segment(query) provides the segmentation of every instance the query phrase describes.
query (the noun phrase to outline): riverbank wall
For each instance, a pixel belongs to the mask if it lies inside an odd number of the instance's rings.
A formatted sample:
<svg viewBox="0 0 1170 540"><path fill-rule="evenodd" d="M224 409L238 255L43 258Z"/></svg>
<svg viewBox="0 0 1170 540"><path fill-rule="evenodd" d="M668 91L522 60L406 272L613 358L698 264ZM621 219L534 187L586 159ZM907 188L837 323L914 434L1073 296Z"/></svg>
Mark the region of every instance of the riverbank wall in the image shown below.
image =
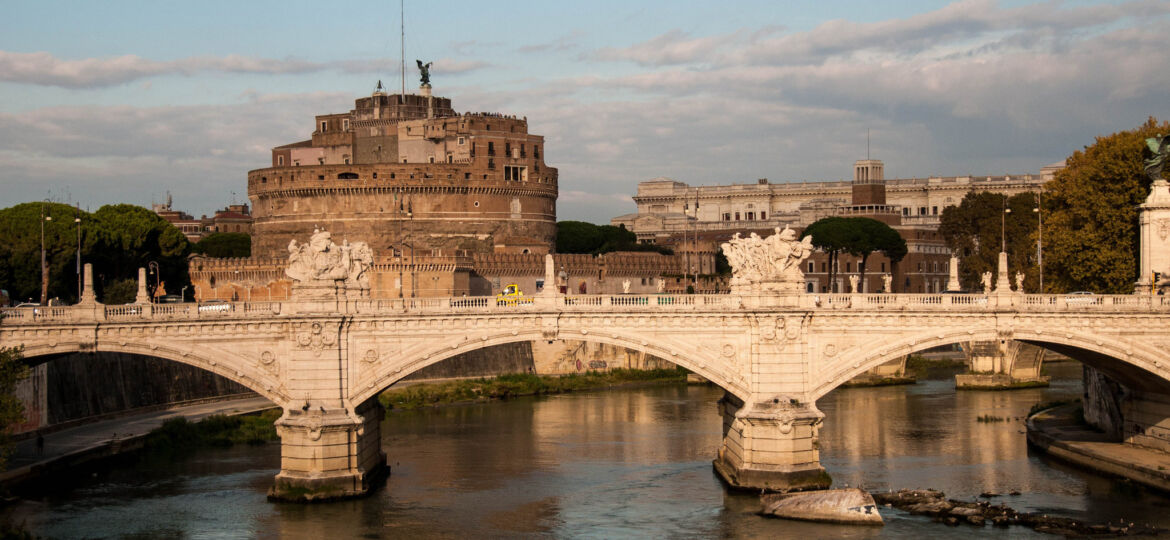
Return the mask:
<svg viewBox="0 0 1170 540"><path fill-rule="evenodd" d="M1170 494L1170 453L1113 440L1111 436L1084 423L1077 410L1082 405L1078 403L1053 408L1030 415L1026 422L1027 440L1031 446L1057 459L1087 470L1110 476L1120 477Z"/></svg>

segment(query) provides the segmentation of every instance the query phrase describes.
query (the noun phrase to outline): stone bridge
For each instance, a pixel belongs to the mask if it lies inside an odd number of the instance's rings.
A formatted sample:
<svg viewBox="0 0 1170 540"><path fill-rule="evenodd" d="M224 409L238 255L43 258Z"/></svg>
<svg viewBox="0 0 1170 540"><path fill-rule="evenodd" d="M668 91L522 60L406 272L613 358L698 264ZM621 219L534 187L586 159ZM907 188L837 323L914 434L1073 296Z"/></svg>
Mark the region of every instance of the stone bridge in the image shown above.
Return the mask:
<svg viewBox="0 0 1170 540"><path fill-rule="evenodd" d="M121 352L167 359L209 370L252 389L285 410L277 423L282 445L281 470L271 493L274 498L312 500L364 495L387 469L381 446L379 393L413 372L456 355L509 342L564 339L602 342L645 352L689 369L723 388L724 440L713 464L722 476L734 487L783 490L827 487L830 479L819 463L817 433L824 416L815 405L819 398L860 373L897 357L938 346L967 342L1016 340L1071 355L1138 391L1170 393L1170 299L1151 295L1097 296L1029 295L1002 291L989 294L784 294L541 296L504 301L490 297L436 298L385 300L339 296L332 300L215 304L156 304L106 305L94 302L89 287L82 303L67 307L12 308L0 311L0 347L21 347L32 364L76 352Z"/></svg>

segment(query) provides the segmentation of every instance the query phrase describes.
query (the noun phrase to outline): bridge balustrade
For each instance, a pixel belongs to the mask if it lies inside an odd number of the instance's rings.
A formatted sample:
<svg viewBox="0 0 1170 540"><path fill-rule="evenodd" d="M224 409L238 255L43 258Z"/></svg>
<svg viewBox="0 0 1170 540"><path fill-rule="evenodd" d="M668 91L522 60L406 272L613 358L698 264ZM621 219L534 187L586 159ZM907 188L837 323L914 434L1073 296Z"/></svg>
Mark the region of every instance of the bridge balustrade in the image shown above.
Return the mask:
<svg viewBox="0 0 1170 540"><path fill-rule="evenodd" d="M683 311L701 309L902 310L952 310L981 311L1006 308L1036 312L1114 311L1131 312L1170 311L1170 297L1145 295L931 294L846 294L822 294L735 296L724 294L698 295L597 295L539 296L512 298L480 297L381 299L367 299L354 302L353 309L362 314L395 313L460 313L513 312L517 310L592 311L607 310L656 311ZM260 318L288 313L287 303L295 313L295 302L226 302L210 304L139 304L0 308L0 324L7 326L38 324L83 323L89 321L192 320L226 318Z"/></svg>

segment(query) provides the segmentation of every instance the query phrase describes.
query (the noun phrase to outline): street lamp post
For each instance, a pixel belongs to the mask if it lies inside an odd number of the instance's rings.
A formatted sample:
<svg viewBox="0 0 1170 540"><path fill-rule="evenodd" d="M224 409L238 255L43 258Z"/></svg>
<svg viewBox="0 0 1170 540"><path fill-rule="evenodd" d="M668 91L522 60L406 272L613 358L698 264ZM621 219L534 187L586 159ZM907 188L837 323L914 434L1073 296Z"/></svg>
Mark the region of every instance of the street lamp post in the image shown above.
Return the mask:
<svg viewBox="0 0 1170 540"><path fill-rule="evenodd" d="M45 246L45 234L44 230L46 221L51 221L51 216L45 216L45 204L42 204L40 226L41 224L41 266L42 282L40 303L42 306L47 305L47 296L49 279L46 253Z"/></svg>
<svg viewBox="0 0 1170 540"><path fill-rule="evenodd" d="M1044 294L1043 271L1043 245L1042 241L1043 237L1043 227L1041 206L1042 198L1042 188L1037 195L1037 205L1033 210L1037 215L1038 223L1037 257L1039 269L1039 290L1040 294Z"/></svg>
<svg viewBox="0 0 1170 540"><path fill-rule="evenodd" d="M416 278L415 255L415 240L413 237L413 214L412 201L408 200L407 203L407 213L409 229L409 234L411 238L410 247L411 261L410 259L411 269L411 298L416 297L416 288L415 284Z"/></svg>
<svg viewBox="0 0 1170 540"><path fill-rule="evenodd" d="M685 255L684 264L684 283L689 283L690 279L688 271L690 264L690 253L687 249L687 238L690 227L689 226L689 202L684 201L684 232L683 247Z"/></svg>
<svg viewBox="0 0 1170 540"><path fill-rule="evenodd" d="M1006 206L1007 197L1005 194L1003 201L1003 212L1001 215L1001 252L1006 252L1006 215L1010 213L1011 209Z"/></svg>
<svg viewBox="0 0 1170 540"><path fill-rule="evenodd" d="M76 270L78 282L78 302L80 302L82 295L82 277L81 254L81 220L80 216L79 203L78 203L75 221L77 228L77 241L76 264Z"/></svg>
<svg viewBox="0 0 1170 540"><path fill-rule="evenodd" d="M151 294L152 302L153 304L157 299L157 294L159 286L160 281L159 276L159 267L158 263L154 261L150 261L148 264L148 268L151 275L155 276L156 280L156 286Z"/></svg>

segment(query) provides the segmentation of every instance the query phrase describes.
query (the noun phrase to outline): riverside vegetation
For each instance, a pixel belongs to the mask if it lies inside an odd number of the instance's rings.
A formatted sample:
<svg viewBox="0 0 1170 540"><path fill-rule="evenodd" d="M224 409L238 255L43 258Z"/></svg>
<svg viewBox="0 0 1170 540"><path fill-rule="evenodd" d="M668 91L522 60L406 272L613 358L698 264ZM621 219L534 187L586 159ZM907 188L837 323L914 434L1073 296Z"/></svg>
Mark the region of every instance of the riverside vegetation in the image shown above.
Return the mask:
<svg viewBox="0 0 1170 540"><path fill-rule="evenodd" d="M160 427L149 433L144 443L146 449L158 451L177 451L207 446L216 447L229 447L235 444L257 445L278 440L274 424L281 414L280 409L271 409L256 415L245 415L237 416L215 415L198 422L191 422L182 417L169 420Z"/></svg>
<svg viewBox="0 0 1170 540"><path fill-rule="evenodd" d="M616 369L602 372L596 371L560 376L553 376L529 374L508 374L494 377L419 384L387 390L379 396L380 402L388 409L410 410L451 404L481 402L514 397L564 393L576 391L641 384L684 383L688 372L680 368L643 370L631 369Z"/></svg>

